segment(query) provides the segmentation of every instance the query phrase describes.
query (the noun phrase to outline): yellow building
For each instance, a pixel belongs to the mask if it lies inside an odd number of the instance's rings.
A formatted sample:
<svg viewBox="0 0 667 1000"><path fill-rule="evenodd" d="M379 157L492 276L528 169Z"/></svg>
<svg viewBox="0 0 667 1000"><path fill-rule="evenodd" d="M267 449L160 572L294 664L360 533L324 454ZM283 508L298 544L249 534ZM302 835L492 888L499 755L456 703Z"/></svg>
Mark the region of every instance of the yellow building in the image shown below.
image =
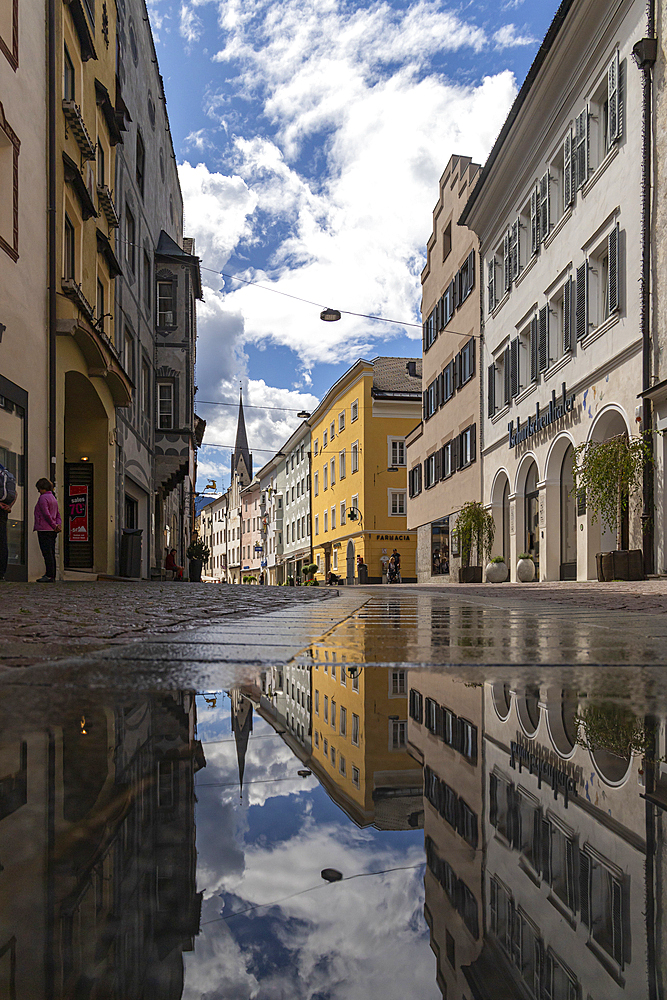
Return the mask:
<svg viewBox="0 0 667 1000"><path fill-rule="evenodd" d="M332 798L361 828L372 824L381 829L406 829L423 825L422 786L421 770L407 752L407 670L365 666L360 670L349 663L364 661L363 650L360 656L359 641L363 645L363 636L352 637L347 653L338 633L336 644L327 645L326 640L312 647L311 752L310 766Z"/></svg>
<svg viewBox="0 0 667 1000"><path fill-rule="evenodd" d="M320 578L327 579L331 570L353 584L359 558L368 568L368 583L381 583L394 547L399 552L402 581L416 581L415 561L416 533L407 531L407 483L405 437L421 419L421 359L380 357L372 361L358 360L328 392L310 418L312 450L312 530L313 552ZM358 511L356 517L349 514L351 507Z"/></svg>
<svg viewBox="0 0 667 1000"><path fill-rule="evenodd" d="M114 249L114 233L120 222L114 202L115 145L123 138L124 110L116 79L116 5L73 2L57 5L55 87L55 253L54 257L56 357L55 374L55 470L63 519L60 569L113 574L115 562L115 488L116 426L115 407L130 405L133 386L126 369L114 324L114 279L122 270ZM130 237L124 246L123 265L134 270L139 251ZM125 234L132 232L128 221Z"/></svg>

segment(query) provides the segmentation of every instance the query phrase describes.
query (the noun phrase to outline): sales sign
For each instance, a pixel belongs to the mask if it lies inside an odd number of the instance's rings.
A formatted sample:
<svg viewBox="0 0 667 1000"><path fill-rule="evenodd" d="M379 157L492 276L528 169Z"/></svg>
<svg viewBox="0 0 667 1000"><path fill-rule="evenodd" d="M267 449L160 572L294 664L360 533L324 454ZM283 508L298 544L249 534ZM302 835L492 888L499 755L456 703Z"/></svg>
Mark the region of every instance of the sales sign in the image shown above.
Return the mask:
<svg viewBox="0 0 667 1000"><path fill-rule="evenodd" d="M88 519L89 515L88 498L88 485L70 485L68 502L69 542L89 542L89 528Z"/></svg>

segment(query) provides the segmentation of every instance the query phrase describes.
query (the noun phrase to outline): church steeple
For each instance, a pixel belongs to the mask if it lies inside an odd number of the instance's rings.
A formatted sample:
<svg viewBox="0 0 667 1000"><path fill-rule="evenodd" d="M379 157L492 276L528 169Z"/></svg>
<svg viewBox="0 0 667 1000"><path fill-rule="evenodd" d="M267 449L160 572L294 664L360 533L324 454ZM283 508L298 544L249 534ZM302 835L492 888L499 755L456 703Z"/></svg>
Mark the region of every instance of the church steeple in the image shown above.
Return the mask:
<svg viewBox="0 0 667 1000"><path fill-rule="evenodd" d="M239 795L242 800L243 781L246 755L250 735L253 729L253 710L252 702L243 696L240 690L237 686L230 693L230 698L232 710L231 715L231 724L236 744L239 780Z"/></svg>
<svg viewBox="0 0 667 1000"><path fill-rule="evenodd" d="M235 447L232 457L232 472L237 471L243 486L248 486L252 478L252 456L249 450L244 415L242 397L242 387L240 390L238 420Z"/></svg>

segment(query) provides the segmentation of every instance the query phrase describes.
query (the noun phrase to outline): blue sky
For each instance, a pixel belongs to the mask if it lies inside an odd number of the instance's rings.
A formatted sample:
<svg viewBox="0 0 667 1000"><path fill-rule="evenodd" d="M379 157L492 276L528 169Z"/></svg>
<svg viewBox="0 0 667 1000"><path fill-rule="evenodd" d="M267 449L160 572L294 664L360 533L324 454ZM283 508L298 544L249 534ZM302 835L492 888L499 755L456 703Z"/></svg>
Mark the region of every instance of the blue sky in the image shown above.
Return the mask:
<svg viewBox="0 0 667 1000"><path fill-rule="evenodd" d="M236 407L214 406L202 401L235 402L243 382L250 445L257 470L295 429L298 409L310 409L347 367L359 357L420 354L420 330L348 317L333 325L319 321L319 305L419 323L420 279L440 176L452 152L484 162L557 7L556 1L507 0L499 3L379 2L358 3L333 0L148 0L184 195L186 235L194 236L203 266L205 302L198 310L198 411L208 424L200 459L200 488L210 476L222 487L229 482L229 450L234 444ZM311 302L314 306L218 275L222 271Z"/></svg>

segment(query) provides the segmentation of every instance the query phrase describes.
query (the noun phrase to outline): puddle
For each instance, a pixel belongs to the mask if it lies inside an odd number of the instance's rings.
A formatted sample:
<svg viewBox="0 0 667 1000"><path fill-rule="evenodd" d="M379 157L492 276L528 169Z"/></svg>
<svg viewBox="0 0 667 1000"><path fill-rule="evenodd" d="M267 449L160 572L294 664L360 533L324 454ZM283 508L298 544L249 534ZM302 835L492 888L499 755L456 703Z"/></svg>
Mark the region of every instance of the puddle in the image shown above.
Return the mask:
<svg viewBox="0 0 667 1000"><path fill-rule="evenodd" d="M376 600L286 663L237 672L237 680L223 689L119 692L60 686L0 688L0 998L105 997L129 1000L246 998L478 1000L641 1000L662 997L667 850L662 817L667 801L667 752L664 684L652 640L625 635L627 647L652 654L638 665L602 665L615 644L613 628L594 619L569 624L560 611L527 629L510 610L449 606L431 600L398 605ZM578 660L554 661L554 650L571 650L584 634L598 637ZM437 665L444 646L472 656L448 670ZM538 667L526 667L529 648L549 653ZM509 662L497 665L503 645Z"/></svg>

